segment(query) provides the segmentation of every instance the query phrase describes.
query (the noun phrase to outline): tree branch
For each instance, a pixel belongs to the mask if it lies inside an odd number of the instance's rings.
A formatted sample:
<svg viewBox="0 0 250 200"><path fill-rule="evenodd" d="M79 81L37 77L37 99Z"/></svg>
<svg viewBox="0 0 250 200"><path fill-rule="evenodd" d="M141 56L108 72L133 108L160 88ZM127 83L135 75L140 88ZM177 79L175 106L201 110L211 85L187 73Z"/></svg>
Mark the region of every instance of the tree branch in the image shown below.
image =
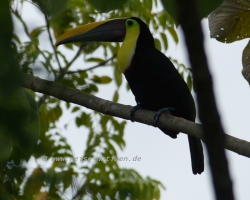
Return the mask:
<svg viewBox="0 0 250 200"><path fill-rule="evenodd" d="M228 200L233 200L234 198L232 183L229 172L226 156L222 144L225 143L225 137L216 104L213 89L212 76L211 78L203 45L203 35L200 21L201 19L198 8L197 1L195 0L177 0L176 2L178 14L178 19L184 32L186 44L188 50L190 63L193 69L194 86L196 87L198 106L198 113L204 129L204 139L209 157L210 165L215 193L217 200L227 199Z"/></svg>
<svg viewBox="0 0 250 200"><path fill-rule="evenodd" d="M22 76L21 86L31 89L35 92L39 92L48 95L52 96L64 101L73 103L99 112L117 117L128 120L130 120L130 111L132 106L116 103L99 98L93 95L84 93L79 90L68 87L55 82L45 80L23 73ZM175 117L169 114L165 113L161 115L158 124L159 127L173 130L185 133L200 139L204 140L203 135L203 127L199 124L186 120L182 118ZM250 142L245 141L225 134L224 148L244 156L250 158ZM133 119L136 121L145 124L150 125L155 127L154 116L155 112L140 109L134 114Z"/></svg>

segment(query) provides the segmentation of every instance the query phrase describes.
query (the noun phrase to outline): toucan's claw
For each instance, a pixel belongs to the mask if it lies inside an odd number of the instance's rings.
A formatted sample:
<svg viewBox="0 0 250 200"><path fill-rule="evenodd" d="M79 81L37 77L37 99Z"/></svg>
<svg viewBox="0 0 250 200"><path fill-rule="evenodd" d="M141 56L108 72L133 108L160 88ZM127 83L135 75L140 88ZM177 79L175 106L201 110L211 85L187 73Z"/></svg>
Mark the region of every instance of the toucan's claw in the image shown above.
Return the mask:
<svg viewBox="0 0 250 200"><path fill-rule="evenodd" d="M154 116L154 118L156 126L157 126L158 121L161 114L165 112L169 113L170 115L171 113L171 111L175 111L177 110L173 107L168 107L158 110Z"/></svg>
<svg viewBox="0 0 250 200"><path fill-rule="evenodd" d="M140 103L139 105L138 103L137 105L133 107L130 111L130 119L133 123L134 122L133 117L134 114L136 110L140 109L141 107Z"/></svg>

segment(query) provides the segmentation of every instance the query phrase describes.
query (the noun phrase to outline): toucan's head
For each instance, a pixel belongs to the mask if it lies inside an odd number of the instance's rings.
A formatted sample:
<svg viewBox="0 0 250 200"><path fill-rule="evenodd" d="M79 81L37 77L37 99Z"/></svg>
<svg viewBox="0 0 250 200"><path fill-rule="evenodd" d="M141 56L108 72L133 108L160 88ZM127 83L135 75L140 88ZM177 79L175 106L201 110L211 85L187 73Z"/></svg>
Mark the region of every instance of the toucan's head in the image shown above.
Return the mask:
<svg viewBox="0 0 250 200"><path fill-rule="evenodd" d="M118 63L121 70L124 71L130 64L132 58L135 52L140 50L144 50L147 48L155 48L154 41L151 33L146 24L140 19L135 17L127 18L112 19L93 23L81 26L71 30L60 36L56 42L55 46L59 46L59 45L68 43L77 42L97 41L110 42L123 42L123 43L118 53Z"/></svg>

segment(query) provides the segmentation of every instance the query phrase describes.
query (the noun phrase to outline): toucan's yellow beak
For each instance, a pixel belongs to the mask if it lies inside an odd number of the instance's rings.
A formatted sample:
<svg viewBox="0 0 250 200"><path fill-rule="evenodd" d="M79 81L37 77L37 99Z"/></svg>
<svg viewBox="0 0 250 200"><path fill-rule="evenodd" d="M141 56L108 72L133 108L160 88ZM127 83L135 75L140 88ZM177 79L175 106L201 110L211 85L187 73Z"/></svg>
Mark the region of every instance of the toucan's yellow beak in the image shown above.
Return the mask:
<svg viewBox="0 0 250 200"><path fill-rule="evenodd" d="M58 46L62 44L76 42L93 41L114 42L122 42L126 34L126 28L125 23L127 19L128 18L121 18L119 19L114 19L97 22L81 26L71 30L65 33L56 40L55 46Z"/></svg>

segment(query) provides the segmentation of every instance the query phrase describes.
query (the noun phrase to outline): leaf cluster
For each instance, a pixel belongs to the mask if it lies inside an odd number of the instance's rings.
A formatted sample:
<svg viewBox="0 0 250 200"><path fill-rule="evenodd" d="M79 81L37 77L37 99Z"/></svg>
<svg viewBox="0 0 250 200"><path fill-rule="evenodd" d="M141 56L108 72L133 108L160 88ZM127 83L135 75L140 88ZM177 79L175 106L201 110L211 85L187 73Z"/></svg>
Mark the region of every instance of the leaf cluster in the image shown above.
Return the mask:
<svg viewBox="0 0 250 200"><path fill-rule="evenodd" d="M230 43L250 37L249 25L250 19L249 15L250 11L250 2L245 0L241 1L235 0L224 0L222 4L215 10L210 14L208 18L209 22L210 36L221 42L226 43ZM250 41L248 43L243 51L242 56L242 63L243 67L242 74L250 85L250 64L249 60L250 54Z"/></svg>

